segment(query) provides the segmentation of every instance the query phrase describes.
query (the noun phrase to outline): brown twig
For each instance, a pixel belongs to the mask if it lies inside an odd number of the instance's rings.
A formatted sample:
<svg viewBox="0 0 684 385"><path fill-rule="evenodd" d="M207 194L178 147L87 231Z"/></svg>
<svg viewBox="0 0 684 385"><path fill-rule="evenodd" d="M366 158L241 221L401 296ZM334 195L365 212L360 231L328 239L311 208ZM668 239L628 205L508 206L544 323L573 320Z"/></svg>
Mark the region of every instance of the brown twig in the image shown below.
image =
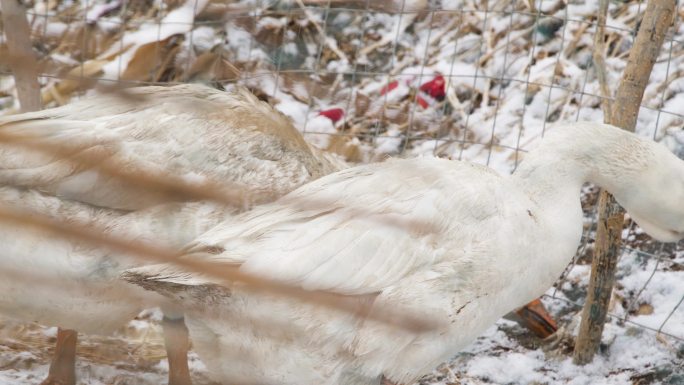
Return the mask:
<svg viewBox="0 0 684 385"><path fill-rule="evenodd" d="M46 105L54 101L61 105L65 104L68 100L73 92L84 89L88 86L96 82L95 76L101 73L102 67L108 62L104 60L88 60L80 65L72 69L58 80L53 82L43 89L42 94L42 102Z"/></svg>
<svg viewBox="0 0 684 385"><path fill-rule="evenodd" d="M599 0L599 9L596 33L594 37L594 48L592 54L594 64L594 68L596 72L600 87L602 98L601 106L604 114L604 121L611 119L612 104L610 99L611 93L608 83L608 76L606 71L605 52L606 54L605 43L605 26L607 17L608 5L608 0Z"/></svg>
<svg viewBox="0 0 684 385"><path fill-rule="evenodd" d="M338 48L336 41L328 37L324 30L319 24L311 13L306 7L302 0L295 0L298 5L303 11L305 16L312 24L315 28L319 35L322 41L331 51L335 53L342 62L350 62L346 55Z"/></svg>

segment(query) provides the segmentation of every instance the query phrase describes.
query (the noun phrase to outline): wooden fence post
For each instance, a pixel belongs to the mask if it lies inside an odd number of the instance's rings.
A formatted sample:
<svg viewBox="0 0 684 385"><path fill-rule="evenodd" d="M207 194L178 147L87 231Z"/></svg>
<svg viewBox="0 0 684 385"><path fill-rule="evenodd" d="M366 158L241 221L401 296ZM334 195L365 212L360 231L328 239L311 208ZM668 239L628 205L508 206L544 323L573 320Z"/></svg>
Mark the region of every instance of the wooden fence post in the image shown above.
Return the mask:
<svg viewBox="0 0 684 385"><path fill-rule="evenodd" d="M597 231L595 252L593 258L591 275L586 303L583 309L581 325L574 352L573 361L577 364L589 363L598 349L615 278L615 271L620 250L621 235L625 213L612 196L602 190L599 202L599 219ZM609 123L630 131L634 131L643 94L666 33L672 22L675 8L675 0L650 0L646 9L613 103L611 116L606 118Z"/></svg>
<svg viewBox="0 0 684 385"><path fill-rule="evenodd" d="M9 64L14 76L18 96L22 112L41 110L41 101L40 86L38 82L38 68L35 56L33 52L30 37L30 31L25 10L18 0L0 0L0 4L2 8L2 16L4 32L7 38L7 42L9 57Z"/></svg>

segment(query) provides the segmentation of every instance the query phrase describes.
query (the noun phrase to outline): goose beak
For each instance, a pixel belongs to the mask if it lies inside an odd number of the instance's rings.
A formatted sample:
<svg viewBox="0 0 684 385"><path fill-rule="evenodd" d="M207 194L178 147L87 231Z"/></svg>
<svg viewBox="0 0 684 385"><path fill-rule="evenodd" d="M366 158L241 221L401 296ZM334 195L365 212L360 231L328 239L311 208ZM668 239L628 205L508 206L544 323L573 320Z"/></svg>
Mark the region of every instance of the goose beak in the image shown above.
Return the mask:
<svg viewBox="0 0 684 385"><path fill-rule="evenodd" d="M520 318L519 322L530 330L536 335L542 339L550 336L556 332L558 328L556 322L547 311L542 302L538 299L535 300L522 307L515 311L516 315Z"/></svg>

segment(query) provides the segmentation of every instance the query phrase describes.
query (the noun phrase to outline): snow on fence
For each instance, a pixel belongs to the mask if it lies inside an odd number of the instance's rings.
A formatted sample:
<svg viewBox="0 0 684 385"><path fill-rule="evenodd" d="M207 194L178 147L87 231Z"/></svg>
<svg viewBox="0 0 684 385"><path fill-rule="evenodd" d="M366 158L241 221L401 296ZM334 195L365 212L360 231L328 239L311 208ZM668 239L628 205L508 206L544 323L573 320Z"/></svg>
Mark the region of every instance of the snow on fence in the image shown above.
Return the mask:
<svg viewBox="0 0 684 385"><path fill-rule="evenodd" d="M234 1L189 0L147 1L104 0L63 2L27 2L34 52L38 56L43 105L65 104L71 99L132 85L188 82L204 82L227 87L234 83L242 84L289 116L314 144L356 162L368 162L390 156L416 156L430 154L486 164L504 173L512 171L555 121L603 120L601 86L593 63L594 35L597 30L598 1L531 0L527 1L423 0L330 0ZM628 324L684 347L684 245L658 244L648 240L630 220L623 231L626 241L618 268L618 278L609 315L616 326ZM674 24L667 36L645 92L636 131L664 144L680 156L684 156L684 29L681 22L684 7L677 6ZM614 94L646 4L642 2L610 3L605 30L604 68L610 95ZM567 320L581 307L588 273L588 257L592 250L594 214L587 214L586 235L576 259L545 299ZM15 85L9 69L6 41L0 39L0 109L17 109ZM595 191L587 187L584 196L585 209L595 210Z"/></svg>

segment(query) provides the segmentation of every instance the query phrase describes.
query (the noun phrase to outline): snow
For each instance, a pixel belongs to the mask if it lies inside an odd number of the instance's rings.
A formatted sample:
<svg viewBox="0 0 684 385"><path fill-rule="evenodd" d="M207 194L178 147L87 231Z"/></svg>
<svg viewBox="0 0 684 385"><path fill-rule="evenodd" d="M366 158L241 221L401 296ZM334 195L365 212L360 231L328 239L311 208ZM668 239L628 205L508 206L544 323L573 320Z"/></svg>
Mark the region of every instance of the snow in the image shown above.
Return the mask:
<svg viewBox="0 0 684 385"><path fill-rule="evenodd" d="M164 359L163 340L160 326L161 312L157 310L145 311L126 327L110 337L97 337L80 334L76 372L79 384L93 385L124 384L155 385L168 383L168 362ZM2 319L0 323L0 334L3 342L0 346L0 385L35 384L43 380L47 375L53 345L57 329L33 325L19 325L10 320ZM192 351L189 356L189 366L193 380L196 385L216 384L210 380L205 366Z"/></svg>
<svg viewBox="0 0 684 385"><path fill-rule="evenodd" d="M307 141L320 148L327 148L332 136L338 132L329 118L314 113L313 115L308 117L304 130L304 136Z"/></svg>
<svg viewBox="0 0 684 385"><path fill-rule="evenodd" d="M507 354L503 359L495 357L483 356L477 358L470 361L467 366L467 373L474 377L478 377L502 384L512 384L536 382L542 382L546 377L537 371L544 366L543 354L539 351L535 351L531 354L515 353Z"/></svg>
<svg viewBox="0 0 684 385"><path fill-rule="evenodd" d="M137 31L125 34L121 40L120 45L116 45L109 51L114 52L120 49L120 47L130 47L120 56L120 60L114 60L103 67L104 79L118 80L121 76L120 69L125 68L134 56L138 48L144 45L159 41L162 41L174 35L183 34L193 31L194 16L205 7L209 0L187 0L182 6L168 13L159 23L143 24L139 27Z"/></svg>
<svg viewBox="0 0 684 385"><path fill-rule="evenodd" d="M675 356L667 342L661 342L651 334L633 326L618 327L613 324L607 325L607 334L614 333L614 338L608 348L602 352L588 365L579 366L572 363L572 358L539 348L529 349L522 347L505 332L520 327L510 321L502 320L486 332L467 350L458 354L449 365L450 372L457 376L462 385L471 384L564 384L583 385L606 384L622 385L633 384L633 379L644 373L658 371L664 379L678 381L681 368L681 359ZM432 384L446 384L450 382L428 382ZM675 385L681 382L668 382Z"/></svg>
<svg viewBox="0 0 684 385"><path fill-rule="evenodd" d="M87 10L85 17L87 23L96 23L101 16L121 6L121 2L117 0L118 1L114 1L104 4L95 4Z"/></svg>

